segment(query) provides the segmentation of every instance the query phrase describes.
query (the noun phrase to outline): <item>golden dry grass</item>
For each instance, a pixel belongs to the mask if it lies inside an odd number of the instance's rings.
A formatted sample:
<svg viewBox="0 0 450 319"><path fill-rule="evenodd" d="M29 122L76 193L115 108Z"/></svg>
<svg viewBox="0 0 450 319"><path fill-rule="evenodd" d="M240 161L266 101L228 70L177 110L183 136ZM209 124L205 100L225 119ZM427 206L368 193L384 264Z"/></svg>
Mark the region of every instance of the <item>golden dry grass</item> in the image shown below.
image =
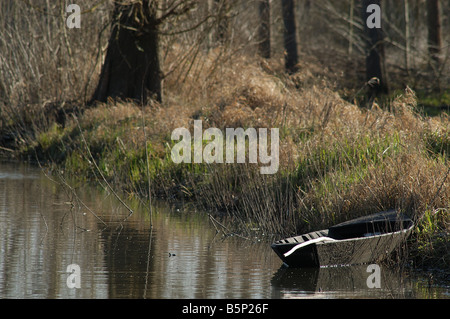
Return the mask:
<svg viewBox="0 0 450 319"><path fill-rule="evenodd" d="M121 138L126 148L139 150L145 143L142 127L142 109L145 117L146 136L159 157L164 157L170 150L170 134L177 126L192 129L194 119L202 119L204 127L218 127L222 129L229 127L278 127L282 133L280 149L280 177L271 177L279 182L289 179L296 198L294 208L312 225L325 221L335 221L351 216L394 207L403 209L419 216L426 210L441 207L447 207L450 196L450 178L443 182L448 164L448 154L435 154L427 149L426 137L430 134L444 134L449 131L449 117L426 118L419 115L415 110L416 99L413 91L406 87L404 94L396 97L386 105L374 105L369 109L363 109L345 101L323 81L298 89L295 82L310 77L311 69L302 69L293 77L288 77L282 73L282 63L278 60L257 62L244 56L239 56L228 59L229 63L212 70L215 52L202 59L202 68L195 66L197 73L184 84L180 84L176 72L166 80L166 102L162 105L152 104L143 109L131 103L121 102L112 102L87 111L82 120L84 127L93 122L99 123L95 130L113 129L121 126L124 120L131 124ZM208 174L174 182L189 188L192 193L201 188L191 183L202 183L200 196L211 197L214 192L230 193L221 195L216 198L226 198L223 203L216 202L207 204L228 210L239 209L238 203L229 200L241 189L227 189L224 184L211 186L212 182L220 181ZM260 179L242 169L232 171L218 167L213 170L214 174L225 174L231 179L240 173L241 185L246 184L245 179ZM295 231L302 225L284 225L287 232ZM258 181L246 180L249 188Z"/></svg>

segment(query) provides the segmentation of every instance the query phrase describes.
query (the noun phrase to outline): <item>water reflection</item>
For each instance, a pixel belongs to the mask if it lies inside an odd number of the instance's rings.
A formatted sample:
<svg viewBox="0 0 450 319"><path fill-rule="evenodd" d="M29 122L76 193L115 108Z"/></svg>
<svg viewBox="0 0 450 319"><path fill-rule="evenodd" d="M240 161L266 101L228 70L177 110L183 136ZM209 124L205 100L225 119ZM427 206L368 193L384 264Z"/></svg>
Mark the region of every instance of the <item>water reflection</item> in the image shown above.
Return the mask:
<svg viewBox="0 0 450 319"><path fill-rule="evenodd" d="M274 269L279 263L266 244L255 244L238 239L230 238L225 241L220 240L205 214L180 210L172 207L166 203L156 203L153 209L153 229L151 230L148 210L137 202L129 202L135 213L124 222L129 213L112 195L86 186L80 186L72 191L48 179L39 170L22 165L1 164L2 176L32 176L32 178L0 178L0 297L13 298L266 298L270 296L267 285ZM66 282L68 275L65 270L69 264L79 264L81 271L81 289L68 289Z"/></svg>
<svg viewBox="0 0 450 319"><path fill-rule="evenodd" d="M295 269L282 268L273 276L272 283L277 298L331 298L335 297L346 298L414 298L411 281L392 269L380 267L379 288L371 288L367 283L369 276L374 273L368 269L368 265L360 265L360 266Z"/></svg>
<svg viewBox="0 0 450 319"><path fill-rule="evenodd" d="M383 270L385 286L378 290L370 290L364 285L368 275L365 268L300 270L280 268L281 263L268 244L263 242L256 243L237 238L221 238L209 221L206 214L189 210L184 206L173 207L164 202L155 203L152 210L153 229L150 228L150 210L137 201L127 201L134 213L125 221L130 213L108 192L82 185L69 189L43 175L39 169L19 164L0 163L0 298L241 298L366 297L415 298L428 297L426 283L405 280L403 276ZM67 285L67 267L71 264L79 264L81 272L81 289L70 289ZM433 298L448 298L448 288L433 288L430 293Z"/></svg>

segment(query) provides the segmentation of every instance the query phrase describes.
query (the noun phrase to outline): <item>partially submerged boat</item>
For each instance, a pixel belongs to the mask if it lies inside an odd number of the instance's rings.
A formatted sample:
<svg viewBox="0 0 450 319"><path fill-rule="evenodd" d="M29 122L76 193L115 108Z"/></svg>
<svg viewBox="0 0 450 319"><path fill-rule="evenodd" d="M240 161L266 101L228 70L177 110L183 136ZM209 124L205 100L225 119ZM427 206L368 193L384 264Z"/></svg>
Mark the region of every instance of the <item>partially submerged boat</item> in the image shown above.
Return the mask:
<svg viewBox="0 0 450 319"><path fill-rule="evenodd" d="M343 265L350 265L370 263L379 261L387 256L407 238L413 229L414 223L407 215L391 210L347 221L336 225L324 230L315 231L305 234L280 240L272 244L272 248L285 264L290 267L313 267Z"/></svg>

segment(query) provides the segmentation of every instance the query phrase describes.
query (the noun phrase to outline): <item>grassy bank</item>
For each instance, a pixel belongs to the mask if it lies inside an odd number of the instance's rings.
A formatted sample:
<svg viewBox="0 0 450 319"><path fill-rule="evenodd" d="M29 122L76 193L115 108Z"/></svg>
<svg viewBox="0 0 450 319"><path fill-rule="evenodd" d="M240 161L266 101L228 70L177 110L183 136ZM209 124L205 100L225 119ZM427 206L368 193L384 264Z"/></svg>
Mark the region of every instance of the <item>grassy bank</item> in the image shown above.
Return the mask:
<svg viewBox="0 0 450 319"><path fill-rule="evenodd" d="M167 96L163 104L153 104L142 107L125 101L112 101L89 108L83 105L59 106L59 115L69 111L61 122L46 109L29 109L18 117L12 117L2 129L2 137L11 136L12 142L3 144L3 153L39 161L80 180L103 184L107 182L130 196L148 197L149 184L153 195L176 200L191 200L207 211L227 221L229 228L245 236L277 234L283 236L325 227L355 217L393 208L397 208L411 215L418 225L413 236L411 256L418 265L449 269L450 182L449 169L450 139L450 120L446 114L435 117L419 116L416 94L409 88L381 105L375 104L367 110L342 100L328 79L312 72L317 66L307 66L293 76L285 76L281 59L268 62L249 60L242 56L218 70L202 69L189 75L189 81L181 85L175 75L165 81ZM173 164L170 155L172 146L171 133L175 128L186 127L192 132L194 119L203 120L203 128L258 127L280 128L280 169L276 175L261 175L257 166L249 164ZM207 56L202 62L214 61L214 57Z"/></svg>

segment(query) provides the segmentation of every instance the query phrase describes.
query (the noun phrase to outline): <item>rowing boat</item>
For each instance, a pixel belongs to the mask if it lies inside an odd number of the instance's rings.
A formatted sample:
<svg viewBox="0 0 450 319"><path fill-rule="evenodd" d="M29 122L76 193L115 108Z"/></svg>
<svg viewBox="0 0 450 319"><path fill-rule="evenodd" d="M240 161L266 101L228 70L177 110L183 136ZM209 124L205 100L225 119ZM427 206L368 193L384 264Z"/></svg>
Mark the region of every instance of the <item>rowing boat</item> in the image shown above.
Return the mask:
<svg viewBox="0 0 450 319"><path fill-rule="evenodd" d="M272 244L272 249L288 267L312 267L365 264L380 261L386 257L407 238L413 229L414 223L409 217L394 210L383 212L350 220L336 225L324 230L315 231L305 234L280 240Z"/></svg>

